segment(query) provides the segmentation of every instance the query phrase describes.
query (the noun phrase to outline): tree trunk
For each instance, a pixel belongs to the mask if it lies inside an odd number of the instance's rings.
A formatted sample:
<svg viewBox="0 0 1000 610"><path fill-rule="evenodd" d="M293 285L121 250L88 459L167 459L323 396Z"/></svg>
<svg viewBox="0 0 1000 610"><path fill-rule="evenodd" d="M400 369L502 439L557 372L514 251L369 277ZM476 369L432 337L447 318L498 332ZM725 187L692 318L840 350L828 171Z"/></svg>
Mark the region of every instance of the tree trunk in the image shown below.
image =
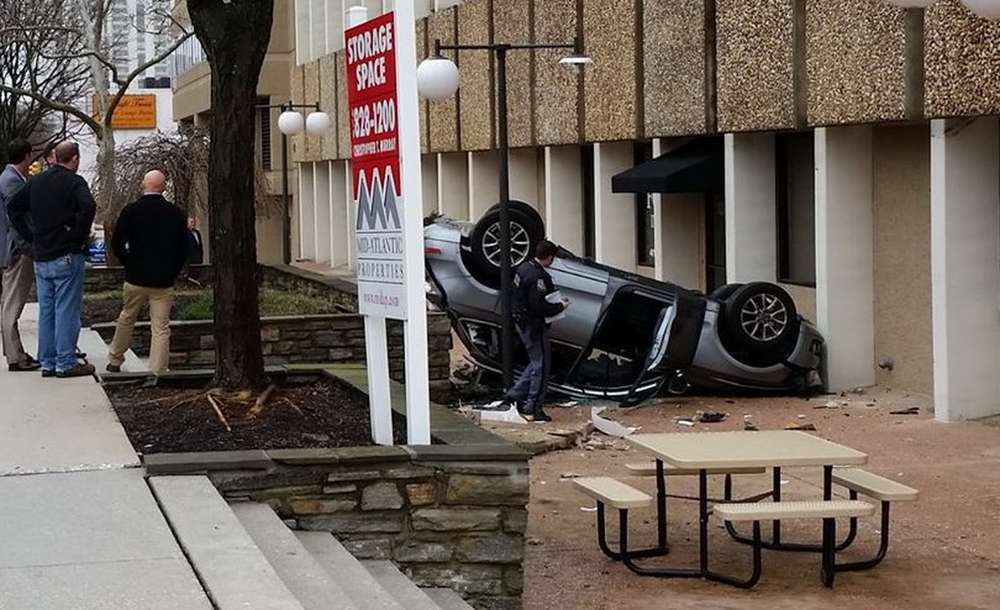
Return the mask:
<svg viewBox="0 0 1000 610"><path fill-rule="evenodd" d="M258 268L256 261L254 174L255 110L257 83L270 38L274 3L270 0L241 0L225 3L218 0L189 0L188 8L194 30L206 53L211 69L211 94L213 118L210 128L209 168L208 172L212 254L215 269L214 300L216 363L216 384L227 389L263 387L266 383L261 346L258 295Z"/></svg>

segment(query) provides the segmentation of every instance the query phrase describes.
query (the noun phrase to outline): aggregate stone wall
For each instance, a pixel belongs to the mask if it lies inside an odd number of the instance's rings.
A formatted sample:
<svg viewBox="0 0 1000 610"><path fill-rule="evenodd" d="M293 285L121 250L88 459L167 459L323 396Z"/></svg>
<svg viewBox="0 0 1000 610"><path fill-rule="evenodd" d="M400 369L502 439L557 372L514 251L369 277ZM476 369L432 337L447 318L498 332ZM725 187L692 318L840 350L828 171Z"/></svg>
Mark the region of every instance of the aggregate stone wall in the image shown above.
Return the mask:
<svg viewBox="0 0 1000 610"><path fill-rule="evenodd" d="M267 487L257 488L258 478L220 473L212 479L228 499L244 497L269 503L283 519L293 519L296 528L331 532L356 556L363 559L392 559L420 586L453 588L479 608L515 608L520 606L524 536L527 521L528 467L525 462L406 462L308 465L280 464L266 475Z"/></svg>
<svg viewBox="0 0 1000 610"><path fill-rule="evenodd" d="M261 341L266 365L275 365L299 363L345 363L362 364L366 362L364 327L363 318L357 314L332 314L327 315L262 318ZM171 321L170 369L206 368L215 364L214 324L211 320L199 321ZM428 318L428 334L431 388L444 389L449 385L450 360L449 353L452 346L450 322L444 314L430 314ZM388 330L390 375L401 382L404 375L403 327L401 322L390 320ZM148 356L150 341L149 323L136 323L133 350L141 356ZM105 341L110 341L114 333L115 323L93 325Z"/></svg>

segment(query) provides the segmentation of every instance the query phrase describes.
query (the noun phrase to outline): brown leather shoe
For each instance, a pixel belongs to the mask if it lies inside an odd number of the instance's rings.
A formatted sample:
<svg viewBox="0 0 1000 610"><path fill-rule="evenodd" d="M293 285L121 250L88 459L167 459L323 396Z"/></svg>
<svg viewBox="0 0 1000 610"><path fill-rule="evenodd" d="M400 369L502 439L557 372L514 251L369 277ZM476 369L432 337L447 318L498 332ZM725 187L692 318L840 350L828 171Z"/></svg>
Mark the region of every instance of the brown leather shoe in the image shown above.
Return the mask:
<svg viewBox="0 0 1000 610"><path fill-rule="evenodd" d="M72 368L56 372L56 376L59 378L65 378L89 376L95 375L95 367L90 364L81 364L79 363L72 367Z"/></svg>
<svg viewBox="0 0 1000 610"><path fill-rule="evenodd" d="M39 362L35 361L29 357L26 359L17 363L9 364L8 369L11 372L27 372L36 371L41 368L41 364Z"/></svg>

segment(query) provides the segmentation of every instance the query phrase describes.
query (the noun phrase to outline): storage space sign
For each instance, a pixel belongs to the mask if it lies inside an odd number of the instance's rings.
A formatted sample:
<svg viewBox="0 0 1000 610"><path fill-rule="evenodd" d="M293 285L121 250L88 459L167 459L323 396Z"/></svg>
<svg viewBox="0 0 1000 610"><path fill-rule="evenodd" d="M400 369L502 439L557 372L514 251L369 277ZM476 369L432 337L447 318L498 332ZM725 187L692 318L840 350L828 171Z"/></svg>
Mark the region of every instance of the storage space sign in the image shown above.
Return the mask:
<svg viewBox="0 0 1000 610"><path fill-rule="evenodd" d="M404 199L401 190L399 145L397 119L397 100L394 13L390 12L345 31L349 117L351 133L352 183L357 212L356 219L357 274L359 305L361 314L396 319L406 319L405 281L406 277L403 214Z"/></svg>

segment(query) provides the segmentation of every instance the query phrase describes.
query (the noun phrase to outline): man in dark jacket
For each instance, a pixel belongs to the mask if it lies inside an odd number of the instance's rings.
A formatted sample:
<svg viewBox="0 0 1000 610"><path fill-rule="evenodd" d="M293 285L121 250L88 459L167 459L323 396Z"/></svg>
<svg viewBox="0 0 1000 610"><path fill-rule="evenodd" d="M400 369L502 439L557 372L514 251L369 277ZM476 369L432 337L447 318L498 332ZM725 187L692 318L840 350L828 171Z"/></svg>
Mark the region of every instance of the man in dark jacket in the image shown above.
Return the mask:
<svg viewBox="0 0 1000 610"><path fill-rule="evenodd" d="M55 147L56 166L32 179L8 204L8 215L16 231L32 245L39 309L39 355L43 376L71 377L93 375L94 366L77 361L75 346L79 337L85 254L96 210L95 201L85 180L77 174L80 161L79 146L72 142L63 142Z"/></svg>
<svg viewBox="0 0 1000 610"><path fill-rule="evenodd" d="M123 209L113 232L111 246L115 255L125 266L124 302L109 351L108 372L118 372L124 360L124 354L131 347L134 325L142 307L149 302L151 326L150 369L155 375L164 372L169 365L169 317L174 298L173 286L185 263L188 254L187 229L184 213L162 196L166 186L166 178L162 172L153 169L143 179L143 197Z"/></svg>
<svg viewBox="0 0 1000 610"><path fill-rule="evenodd" d="M27 372L39 369L41 365L24 350L18 326L18 322L34 282L34 266L29 244L10 225L6 210L7 202L25 185L31 160L32 147L25 139L15 139L8 147L11 162L0 174L0 268L2 272L2 295L0 299L0 334L9 372Z"/></svg>
<svg viewBox="0 0 1000 610"><path fill-rule="evenodd" d="M547 319L562 313L568 303L552 298L556 291L547 269L553 262L558 250L557 246L549 241L543 240L536 245L535 258L522 264L517 268L513 284L513 309L517 331L529 357L529 363L512 388L506 394L502 402L519 404L522 415L530 421L548 422L552 419L543 411L549 364L548 324Z"/></svg>
<svg viewBox="0 0 1000 610"><path fill-rule="evenodd" d="M204 251L202 235L197 226L197 219L192 216L187 218L188 236L188 264L197 265L203 264L204 258Z"/></svg>

